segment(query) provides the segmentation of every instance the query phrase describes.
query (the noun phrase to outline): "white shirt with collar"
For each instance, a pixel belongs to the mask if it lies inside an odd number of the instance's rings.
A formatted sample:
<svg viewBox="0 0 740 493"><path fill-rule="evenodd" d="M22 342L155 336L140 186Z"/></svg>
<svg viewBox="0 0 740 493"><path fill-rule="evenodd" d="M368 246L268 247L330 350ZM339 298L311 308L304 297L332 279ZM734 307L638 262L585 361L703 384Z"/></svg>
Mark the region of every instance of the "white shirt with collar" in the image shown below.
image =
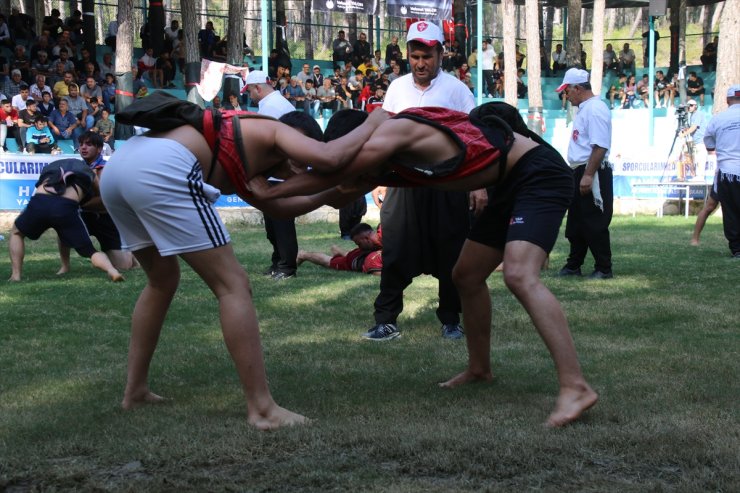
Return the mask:
<svg viewBox="0 0 740 493"><path fill-rule="evenodd" d="M427 88L420 88L414 83L413 74L407 74L395 80L389 87L383 105L383 109L393 113L397 113L409 108L418 107L442 107L468 113L475 107L475 100L471 91L464 83L457 78L441 70Z"/></svg>
<svg viewBox="0 0 740 493"><path fill-rule="evenodd" d="M728 107L728 109L715 115L711 120L707 126L704 141L707 149L712 150L716 150L717 160L717 168L721 173L740 176L740 103L736 103Z"/></svg>
<svg viewBox="0 0 740 493"><path fill-rule="evenodd" d="M605 103L598 96L594 96L580 103L573 125L571 138L568 148L568 160L571 166L587 163L591 155L593 144L608 150L604 158L608 158L611 141L611 113Z"/></svg>
<svg viewBox="0 0 740 493"><path fill-rule="evenodd" d="M39 102L44 98L42 96L43 92L47 92L52 93L52 89L47 85L42 86L44 87L40 87L35 83L30 86L29 91L29 96Z"/></svg>
<svg viewBox="0 0 740 493"><path fill-rule="evenodd" d="M279 91L274 90L269 94L258 102L258 114L269 116L278 119L285 114L296 110L292 105Z"/></svg>

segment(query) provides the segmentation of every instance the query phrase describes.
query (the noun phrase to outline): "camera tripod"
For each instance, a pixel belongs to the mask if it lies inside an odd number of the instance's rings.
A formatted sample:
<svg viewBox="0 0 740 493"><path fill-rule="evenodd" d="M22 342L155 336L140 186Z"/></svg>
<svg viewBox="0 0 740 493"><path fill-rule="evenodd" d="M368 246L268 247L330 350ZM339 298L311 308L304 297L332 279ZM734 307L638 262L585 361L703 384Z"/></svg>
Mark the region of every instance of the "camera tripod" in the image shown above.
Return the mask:
<svg viewBox="0 0 740 493"><path fill-rule="evenodd" d="M676 142L682 137L681 146L682 150L679 154L679 158L676 164L677 177L679 181L685 181L687 172L687 168L692 175L695 169L694 156L694 147L692 138L688 134L683 132L689 127L685 110L681 113L680 106L677 115L677 126L672 144L669 151L660 181L663 182ZM685 147L686 152L682 152Z"/></svg>

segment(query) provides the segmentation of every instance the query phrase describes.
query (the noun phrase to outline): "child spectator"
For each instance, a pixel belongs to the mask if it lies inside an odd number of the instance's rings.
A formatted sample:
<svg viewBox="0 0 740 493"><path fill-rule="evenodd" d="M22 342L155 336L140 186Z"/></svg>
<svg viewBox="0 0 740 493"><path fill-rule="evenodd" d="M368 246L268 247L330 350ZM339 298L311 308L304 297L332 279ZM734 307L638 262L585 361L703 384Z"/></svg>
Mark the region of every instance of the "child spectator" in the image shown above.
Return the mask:
<svg viewBox="0 0 740 493"><path fill-rule="evenodd" d="M26 151L30 154L42 153L45 154L59 154L61 151L55 143L55 139L47 124L47 119L42 114L34 120L34 125L26 130Z"/></svg>
<svg viewBox="0 0 740 493"><path fill-rule="evenodd" d="M94 132L98 133L103 139L104 143L107 143L114 151L114 134L115 124L110 118L110 111L103 107L100 111L100 119L97 121L96 126L91 129Z"/></svg>
<svg viewBox="0 0 740 493"><path fill-rule="evenodd" d="M40 113L48 119L51 114L56 108L52 98L51 92L45 90L42 94L42 99L40 103L38 103L38 109Z"/></svg>

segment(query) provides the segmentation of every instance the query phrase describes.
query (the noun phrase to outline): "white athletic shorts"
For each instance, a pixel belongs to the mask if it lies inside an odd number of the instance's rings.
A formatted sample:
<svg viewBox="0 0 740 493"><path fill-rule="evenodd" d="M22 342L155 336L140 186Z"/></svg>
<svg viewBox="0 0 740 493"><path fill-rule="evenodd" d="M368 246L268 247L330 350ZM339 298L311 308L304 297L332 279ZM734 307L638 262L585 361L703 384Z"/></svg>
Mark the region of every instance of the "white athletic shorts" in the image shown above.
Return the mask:
<svg viewBox="0 0 740 493"><path fill-rule="evenodd" d="M122 249L134 251L155 245L161 255L166 256L203 250L225 245L230 242L230 236L214 206L220 194L219 190L203 182L201 166L196 157L185 147L174 140L137 136L130 139L113 154L105 166L100 185L102 198L121 235Z"/></svg>

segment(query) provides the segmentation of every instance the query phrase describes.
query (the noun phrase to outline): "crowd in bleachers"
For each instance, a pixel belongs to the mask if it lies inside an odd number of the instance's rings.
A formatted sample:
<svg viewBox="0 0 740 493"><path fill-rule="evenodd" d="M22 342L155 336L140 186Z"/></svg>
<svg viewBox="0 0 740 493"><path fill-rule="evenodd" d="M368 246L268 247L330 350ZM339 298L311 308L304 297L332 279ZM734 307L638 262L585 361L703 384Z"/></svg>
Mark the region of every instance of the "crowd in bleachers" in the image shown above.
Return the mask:
<svg viewBox="0 0 740 493"><path fill-rule="evenodd" d="M62 20L59 10L55 9L43 19L41 33L35 33L35 19L14 9L8 19L0 13L0 150L7 153L13 140L17 151L31 153L58 153L65 149L76 150L78 137L87 130L99 133L110 147L114 146L114 123L110 116L113 109L115 88L113 53L104 54L101 63L94 59L89 51L83 47L82 14L76 9L68 19Z"/></svg>

